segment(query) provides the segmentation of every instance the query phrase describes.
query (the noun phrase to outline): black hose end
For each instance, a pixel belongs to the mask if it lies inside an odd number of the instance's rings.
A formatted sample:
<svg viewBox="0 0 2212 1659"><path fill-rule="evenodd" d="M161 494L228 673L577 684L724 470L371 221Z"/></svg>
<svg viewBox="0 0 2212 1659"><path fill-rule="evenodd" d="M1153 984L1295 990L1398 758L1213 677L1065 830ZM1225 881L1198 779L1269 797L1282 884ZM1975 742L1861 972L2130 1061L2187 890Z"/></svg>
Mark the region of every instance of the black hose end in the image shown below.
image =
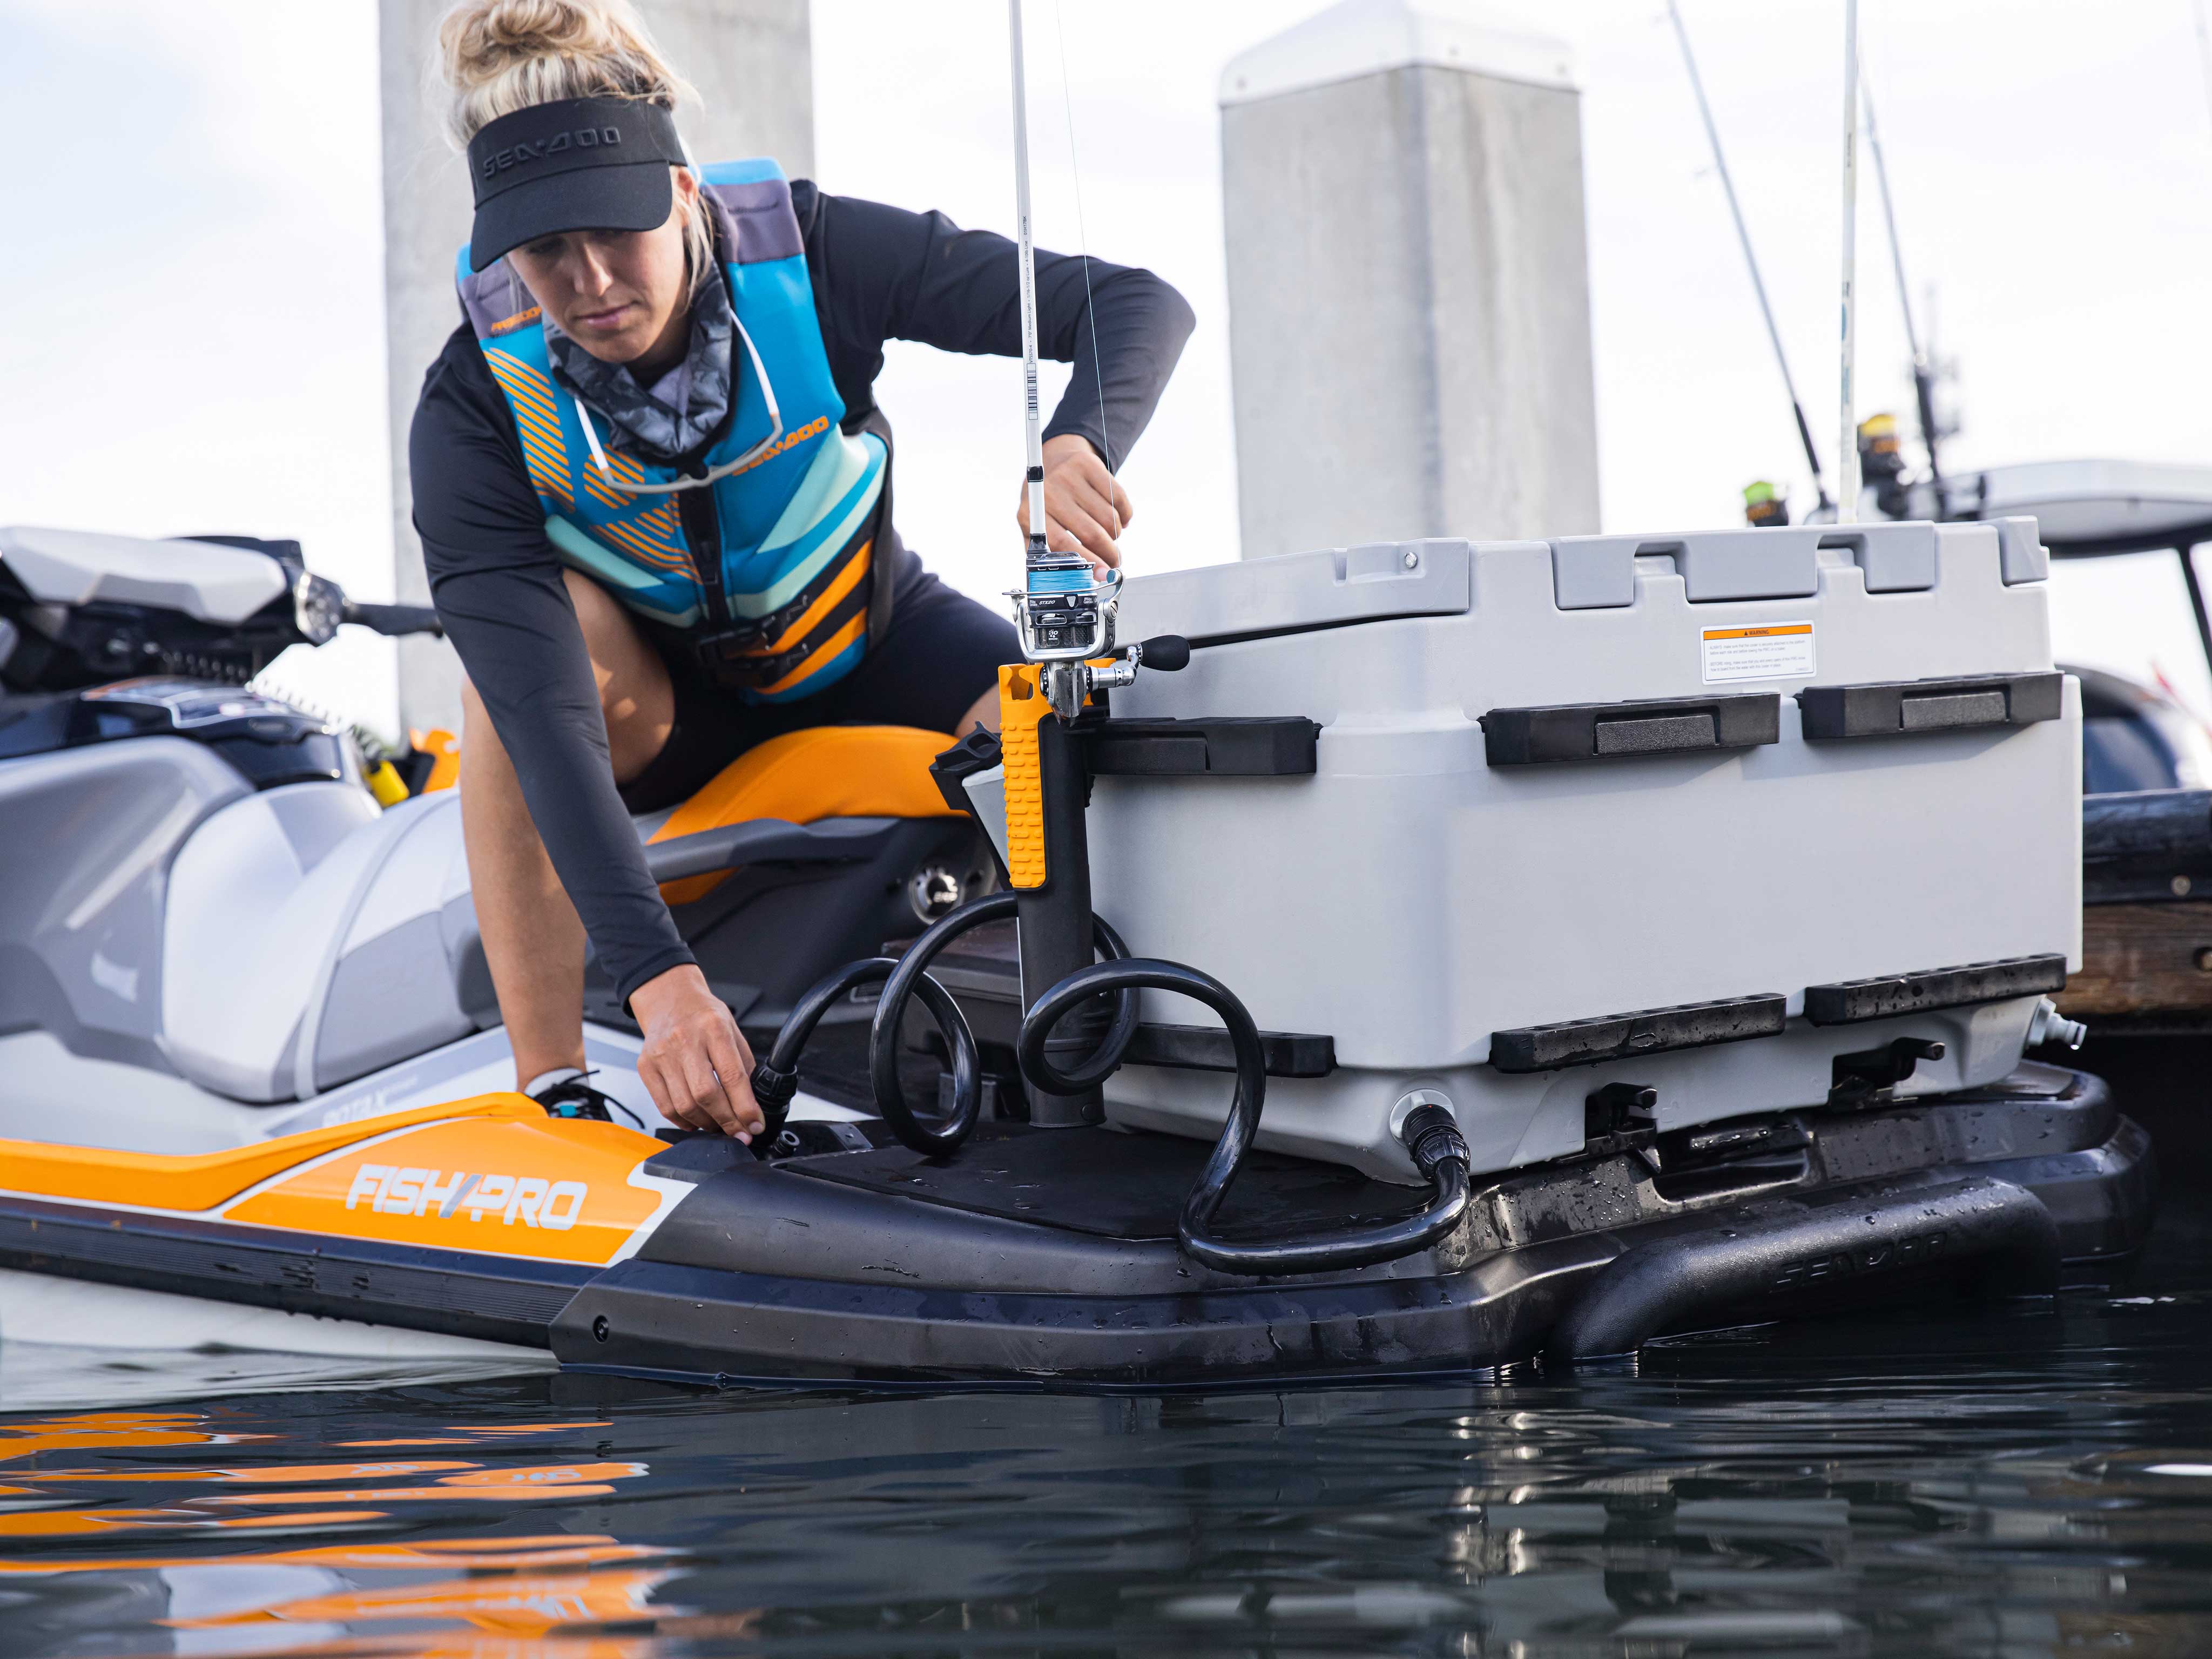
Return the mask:
<svg viewBox="0 0 2212 1659"><path fill-rule="evenodd" d="M796 1069L785 1070L765 1060L757 1062L750 1080L752 1091L771 1134L781 1127L799 1088L799 1076Z"/></svg>
<svg viewBox="0 0 2212 1659"><path fill-rule="evenodd" d="M1450 1112L1442 1106L1431 1103L1421 1105L1409 1114L1400 1130L1400 1136L1424 1176L1433 1177L1437 1168L1446 1162L1456 1161L1465 1167L1471 1162L1470 1150Z"/></svg>

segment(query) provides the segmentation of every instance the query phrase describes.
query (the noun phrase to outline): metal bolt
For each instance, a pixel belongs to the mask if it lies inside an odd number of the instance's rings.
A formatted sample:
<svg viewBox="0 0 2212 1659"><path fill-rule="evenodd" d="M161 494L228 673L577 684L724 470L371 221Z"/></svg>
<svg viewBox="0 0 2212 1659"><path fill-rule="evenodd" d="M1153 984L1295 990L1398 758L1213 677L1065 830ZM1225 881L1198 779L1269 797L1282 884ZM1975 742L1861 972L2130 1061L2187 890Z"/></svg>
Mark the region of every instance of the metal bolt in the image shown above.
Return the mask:
<svg viewBox="0 0 2212 1659"><path fill-rule="evenodd" d="M2178 897L2188 896L2192 887L2191 878L2186 875L2177 875L2171 878L2170 888L2174 896Z"/></svg>
<svg viewBox="0 0 2212 1659"><path fill-rule="evenodd" d="M910 906L919 920L925 923L933 922L957 905L964 890L958 875L940 866L930 866L914 874L908 885L908 895Z"/></svg>
<svg viewBox="0 0 2212 1659"><path fill-rule="evenodd" d="M609 1340L611 1328L608 1320L604 1315L594 1318L592 1328L592 1334L596 1340L604 1343Z"/></svg>
<svg viewBox="0 0 2212 1659"><path fill-rule="evenodd" d="M1403 555L1403 563L1405 568L1409 570L1417 568L1419 564L1419 556L1416 551L1409 550Z"/></svg>

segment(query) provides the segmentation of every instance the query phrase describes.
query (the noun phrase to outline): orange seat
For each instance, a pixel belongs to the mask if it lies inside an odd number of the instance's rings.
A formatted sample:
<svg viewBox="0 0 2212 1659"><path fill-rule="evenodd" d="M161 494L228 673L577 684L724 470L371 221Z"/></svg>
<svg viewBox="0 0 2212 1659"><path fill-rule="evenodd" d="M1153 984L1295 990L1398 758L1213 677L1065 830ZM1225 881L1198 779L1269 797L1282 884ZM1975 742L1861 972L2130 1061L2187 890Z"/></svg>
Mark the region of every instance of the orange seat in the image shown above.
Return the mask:
<svg viewBox="0 0 2212 1659"><path fill-rule="evenodd" d="M649 839L656 842L742 822L770 818L803 825L831 817L939 818L959 816L945 804L927 769L932 760L953 742L948 734L902 726L849 726L807 728L763 742L731 763L673 812ZM726 879L730 872L714 872L661 884L662 896L671 905L695 901Z"/></svg>

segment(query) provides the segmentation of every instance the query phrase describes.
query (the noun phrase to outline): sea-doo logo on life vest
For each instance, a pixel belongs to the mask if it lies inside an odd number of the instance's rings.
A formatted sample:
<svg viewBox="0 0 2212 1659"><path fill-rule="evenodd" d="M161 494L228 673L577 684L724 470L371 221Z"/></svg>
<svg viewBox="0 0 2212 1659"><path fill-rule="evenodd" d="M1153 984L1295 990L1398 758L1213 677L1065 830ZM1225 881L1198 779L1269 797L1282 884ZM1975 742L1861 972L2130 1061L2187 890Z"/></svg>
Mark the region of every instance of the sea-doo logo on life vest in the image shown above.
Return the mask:
<svg viewBox="0 0 2212 1659"><path fill-rule="evenodd" d="M562 132L547 140L521 143L485 155L479 170L486 179L520 163L570 150L617 146L622 143L621 131L612 125L600 128L584 128Z"/></svg>
<svg viewBox="0 0 2212 1659"><path fill-rule="evenodd" d="M805 426L786 434L766 451L734 470L732 476L741 475L772 459L793 447L820 435L828 430L830 423L827 416L819 416Z"/></svg>
<svg viewBox="0 0 2212 1659"><path fill-rule="evenodd" d="M507 1226L520 1221L528 1227L566 1231L575 1225L588 1194L587 1184L575 1181L549 1182L540 1177L455 1171L448 1181L441 1170L364 1164L356 1170L344 1206L349 1212L365 1201L378 1213L420 1217L434 1212L442 1219L464 1212L472 1222L495 1216Z"/></svg>

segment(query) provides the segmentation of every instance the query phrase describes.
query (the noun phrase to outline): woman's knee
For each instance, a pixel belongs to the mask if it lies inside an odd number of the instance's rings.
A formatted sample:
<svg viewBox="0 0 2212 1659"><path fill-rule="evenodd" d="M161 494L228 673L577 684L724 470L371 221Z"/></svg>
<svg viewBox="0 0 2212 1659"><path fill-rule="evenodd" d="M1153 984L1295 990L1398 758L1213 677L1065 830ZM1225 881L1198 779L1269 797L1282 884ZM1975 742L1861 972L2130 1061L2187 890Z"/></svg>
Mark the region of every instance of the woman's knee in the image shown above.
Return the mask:
<svg viewBox="0 0 2212 1659"><path fill-rule="evenodd" d="M499 747L499 740L487 708L471 680L464 675L460 686L462 753L465 755L471 751Z"/></svg>
<svg viewBox="0 0 2212 1659"><path fill-rule="evenodd" d="M459 782L464 800L483 798L486 790L505 793L515 787L513 765L483 702L471 682L465 677L460 686L461 724Z"/></svg>
<svg viewBox="0 0 2212 1659"><path fill-rule="evenodd" d="M621 608L600 584L574 570L562 570L562 581L586 644L598 662L604 649L613 655L636 647L635 631Z"/></svg>
<svg viewBox="0 0 2212 1659"><path fill-rule="evenodd" d="M666 685L665 668L630 617L599 583L574 571L563 571L563 579L605 703L612 695L636 696Z"/></svg>
<svg viewBox="0 0 2212 1659"><path fill-rule="evenodd" d="M597 582L574 571L563 571L563 579L592 663L617 781L625 781L637 775L660 751L672 726L674 698L665 666L622 607Z"/></svg>

